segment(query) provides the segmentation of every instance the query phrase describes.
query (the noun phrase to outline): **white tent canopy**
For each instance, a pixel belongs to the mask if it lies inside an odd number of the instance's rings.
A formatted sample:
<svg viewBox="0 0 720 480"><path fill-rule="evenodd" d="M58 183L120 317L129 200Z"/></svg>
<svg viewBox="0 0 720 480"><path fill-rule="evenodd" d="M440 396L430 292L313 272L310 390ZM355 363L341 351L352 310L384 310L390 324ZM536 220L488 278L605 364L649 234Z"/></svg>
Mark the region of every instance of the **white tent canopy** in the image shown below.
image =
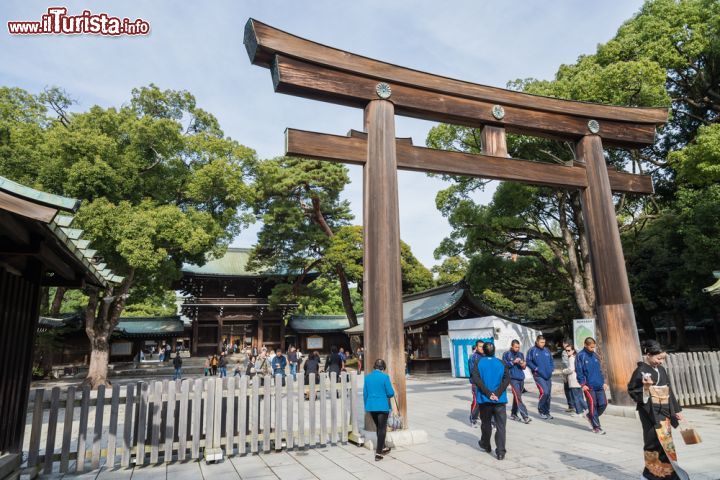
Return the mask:
<svg viewBox="0 0 720 480"><path fill-rule="evenodd" d="M483 317L448 321L449 338L451 355L452 377L469 377L467 364L477 339L493 338L496 349L496 355L499 359L509 349L512 340L517 339L521 345L521 350L524 354L533 346L536 336L542 332L496 316Z"/></svg>

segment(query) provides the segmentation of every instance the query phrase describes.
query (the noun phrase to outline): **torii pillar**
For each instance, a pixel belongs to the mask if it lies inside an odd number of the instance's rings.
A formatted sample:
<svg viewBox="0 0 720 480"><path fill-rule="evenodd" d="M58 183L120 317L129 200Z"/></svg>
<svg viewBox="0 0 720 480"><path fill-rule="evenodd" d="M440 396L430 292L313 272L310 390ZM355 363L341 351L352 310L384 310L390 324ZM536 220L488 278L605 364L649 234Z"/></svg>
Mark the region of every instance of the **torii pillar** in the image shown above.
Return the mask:
<svg viewBox="0 0 720 480"><path fill-rule="evenodd" d="M394 106L389 100L370 100L365 109L365 129L368 135L367 146L367 158L364 168L364 275L363 279L365 371L371 373L375 360L380 359L386 360L388 373L393 384L400 413L407 423L403 314L402 309L402 291L400 261L400 238L396 143L395 139ZM366 418L366 428L373 428L372 421Z"/></svg>

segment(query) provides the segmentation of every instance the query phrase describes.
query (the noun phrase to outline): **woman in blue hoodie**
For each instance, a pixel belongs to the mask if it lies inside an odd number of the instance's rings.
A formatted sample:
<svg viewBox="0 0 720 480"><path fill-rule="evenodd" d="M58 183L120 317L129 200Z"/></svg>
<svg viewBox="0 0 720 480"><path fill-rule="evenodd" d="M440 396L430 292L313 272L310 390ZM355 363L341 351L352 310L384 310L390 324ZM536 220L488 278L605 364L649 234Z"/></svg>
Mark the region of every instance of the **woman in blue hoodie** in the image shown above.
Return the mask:
<svg viewBox="0 0 720 480"><path fill-rule="evenodd" d="M386 367L385 360L379 359L375 361L373 373L365 375L363 393L365 411L370 414L376 427L377 435L377 440L375 460L377 461L382 460L384 455L390 452L390 448L385 447L385 441L388 416L391 409L389 399L395 395L390 379L389 375L385 373Z"/></svg>

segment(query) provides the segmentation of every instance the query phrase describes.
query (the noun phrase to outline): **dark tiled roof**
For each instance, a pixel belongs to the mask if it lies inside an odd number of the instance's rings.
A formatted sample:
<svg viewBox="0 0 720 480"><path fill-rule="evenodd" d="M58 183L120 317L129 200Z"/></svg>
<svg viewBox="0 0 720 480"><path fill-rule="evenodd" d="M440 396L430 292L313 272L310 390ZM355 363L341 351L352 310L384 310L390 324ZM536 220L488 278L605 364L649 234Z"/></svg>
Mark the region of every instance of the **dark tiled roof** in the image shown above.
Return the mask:
<svg viewBox="0 0 720 480"><path fill-rule="evenodd" d="M185 326L181 319L176 316L171 317L122 317L114 330L126 337L151 336L155 337L162 336L178 336L184 333Z"/></svg>
<svg viewBox="0 0 720 480"><path fill-rule="evenodd" d="M327 315L307 316L293 315L289 321L289 325L295 332L302 333L335 332L341 332L350 327L347 317L343 315Z"/></svg>
<svg viewBox="0 0 720 480"><path fill-rule="evenodd" d="M403 322L406 327L429 321L446 313L457 305L465 297L480 310L490 315L506 318L473 296L464 282L459 282L455 284L450 284L416 293L403 296ZM344 332L351 334L363 333L364 314L358 314L358 326L350 328L346 316L303 316L293 315L289 323L292 328L301 333L325 332L336 331L344 325Z"/></svg>

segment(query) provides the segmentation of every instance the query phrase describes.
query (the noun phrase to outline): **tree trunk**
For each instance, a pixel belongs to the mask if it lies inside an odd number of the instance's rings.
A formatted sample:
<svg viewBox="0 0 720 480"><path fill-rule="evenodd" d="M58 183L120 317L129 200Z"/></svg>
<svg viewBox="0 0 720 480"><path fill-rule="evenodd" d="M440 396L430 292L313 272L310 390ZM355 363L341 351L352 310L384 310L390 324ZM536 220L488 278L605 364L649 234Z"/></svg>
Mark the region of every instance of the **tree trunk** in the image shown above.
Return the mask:
<svg viewBox="0 0 720 480"><path fill-rule="evenodd" d="M40 315L47 315L50 309L49 292L49 287L45 286L41 287L40 294L40 307L39 309Z"/></svg>
<svg viewBox="0 0 720 480"><path fill-rule="evenodd" d="M594 318L594 305L589 301L588 288L581 263L581 259L585 256L581 251L578 255L577 245L575 239L568 223L567 212L567 192L558 192L559 203L558 214L560 230L567 256L566 265L573 289L577 306L583 318ZM574 208L571 203L570 208Z"/></svg>
<svg viewBox="0 0 720 480"><path fill-rule="evenodd" d="M685 325L685 318L681 313L677 313L674 315L676 334L676 351L688 351L688 345L686 336Z"/></svg>
<svg viewBox="0 0 720 480"><path fill-rule="evenodd" d="M50 317L57 318L60 314L61 308L64 297L68 287L57 287L51 306L49 312Z"/></svg>
<svg viewBox="0 0 720 480"><path fill-rule="evenodd" d="M357 316L353 304L347 278L343 269L339 265L336 269L340 281L341 291L341 296L344 309L351 328L358 325Z"/></svg>
<svg viewBox="0 0 720 480"><path fill-rule="evenodd" d="M351 328L358 325L357 317L354 308L348 283L347 277L342 266L338 265L336 269L340 283L341 289L341 297L344 309ZM325 219L320 207L320 199L316 196L312 196L312 202L315 221L318 223L327 237L332 238L334 234Z"/></svg>
<svg viewBox="0 0 720 480"><path fill-rule="evenodd" d="M101 385L109 386L111 384L107 379L109 355L109 343L106 337L96 337L91 343L92 347L88 374L83 384L89 384L94 389Z"/></svg>
<svg viewBox="0 0 720 480"><path fill-rule="evenodd" d="M114 295L112 286L105 291L104 296L100 298L101 292L96 289L89 292L88 305L86 311L85 328L91 347L91 354L89 372L82 385L90 385L94 390L100 385L110 386L110 383L107 378L109 355L109 338L119 321L120 316L124 308L128 293L134 277L134 271L132 268L118 288L118 293Z"/></svg>

